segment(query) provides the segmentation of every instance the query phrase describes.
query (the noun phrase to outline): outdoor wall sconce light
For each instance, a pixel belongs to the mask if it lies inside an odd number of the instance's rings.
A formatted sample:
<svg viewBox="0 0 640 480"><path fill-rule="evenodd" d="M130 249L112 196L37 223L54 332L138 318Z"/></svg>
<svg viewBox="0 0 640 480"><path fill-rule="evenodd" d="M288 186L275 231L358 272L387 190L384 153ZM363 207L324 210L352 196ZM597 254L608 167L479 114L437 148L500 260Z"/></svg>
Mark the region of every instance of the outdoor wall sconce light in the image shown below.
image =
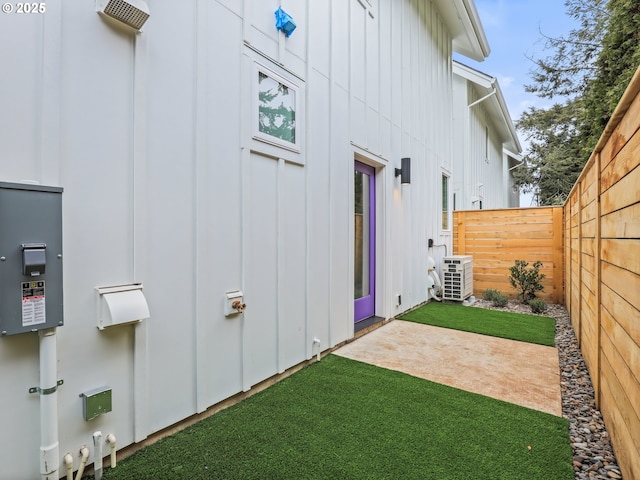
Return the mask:
<svg viewBox="0 0 640 480"><path fill-rule="evenodd" d="M276 27L278 30L282 30L287 38L291 35L296 28L296 25L291 16L280 7L275 11L276 23Z"/></svg>
<svg viewBox="0 0 640 480"><path fill-rule="evenodd" d="M401 184L411 184L411 160L409 157L401 158L401 168L395 168L395 177L401 176Z"/></svg>

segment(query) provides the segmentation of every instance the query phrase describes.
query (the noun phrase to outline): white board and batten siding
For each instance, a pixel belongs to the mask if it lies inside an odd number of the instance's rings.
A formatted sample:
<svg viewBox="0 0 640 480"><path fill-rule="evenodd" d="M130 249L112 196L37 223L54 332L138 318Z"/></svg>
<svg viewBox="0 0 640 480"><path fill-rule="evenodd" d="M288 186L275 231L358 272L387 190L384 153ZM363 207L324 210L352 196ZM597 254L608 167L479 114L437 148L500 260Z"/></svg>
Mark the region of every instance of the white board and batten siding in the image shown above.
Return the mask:
<svg viewBox="0 0 640 480"><path fill-rule="evenodd" d="M456 196L455 209L460 210L473 210L506 208L519 206L518 194L514 191L512 169L520 160L521 146L497 79L456 61L453 65L454 117L454 128L457 140L453 145L454 172L451 189Z"/></svg>
<svg viewBox="0 0 640 480"><path fill-rule="evenodd" d="M277 32L273 21L279 0L150 1L151 17L138 36L115 28L95 12L94 2L65 2L48 0L46 15L0 15L1 62L0 81L0 182L30 181L63 187L64 289L65 326L58 328L58 375L65 383L57 390L61 455L90 443L93 431L116 434L119 448L134 443L312 357L314 337L326 349L353 337L353 228L354 160L376 167L377 205L377 315L388 318L426 300L426 257L445 253L427 250L427 238L451 246L449 232L441 231L441 174L452 167L452 37L438 9L429 1L363 0L285 3L298 28L289 39ZM26 392L38 382L38 335L24 334L0 339L0 410L6 413L0 448L1 478L32 478L38 476L39 398ZM296 89L296 146L291 149L263 141L255 136L256 69L263 69ZM97 287L142 282L152 317L138 324L96 329ZM105 385L113 389L113 411L88 422L83 419L80 393ZM247 308L243 316L224 317L225 291L242 289ZM412 157L412 184L403 187L393 173L403 157Z"/></svg>

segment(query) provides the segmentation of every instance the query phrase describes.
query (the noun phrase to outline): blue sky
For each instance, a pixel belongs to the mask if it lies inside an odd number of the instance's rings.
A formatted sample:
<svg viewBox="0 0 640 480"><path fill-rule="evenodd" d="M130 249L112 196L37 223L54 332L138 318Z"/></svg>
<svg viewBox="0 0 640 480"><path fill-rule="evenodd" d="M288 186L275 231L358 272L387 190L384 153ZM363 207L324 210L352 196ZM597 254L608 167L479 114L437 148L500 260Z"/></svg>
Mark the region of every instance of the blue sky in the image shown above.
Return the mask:
<svg viewBox="0 0 640 480"><path fill-rule="evenodd" d="M457 57L458 60L489 75L497 77L509 108L512 118L515 122L522 112L532 105L539 107L549 106L551 102L540 98L524 91L524 85L531 82L529 72L534 65L527 57L547 57L540 31L549 36L559 36L568 33L574 26L573 20L566 13L563 0L474 0L491 48L491 55L483 62L479 63L463 57Z"/></svg>

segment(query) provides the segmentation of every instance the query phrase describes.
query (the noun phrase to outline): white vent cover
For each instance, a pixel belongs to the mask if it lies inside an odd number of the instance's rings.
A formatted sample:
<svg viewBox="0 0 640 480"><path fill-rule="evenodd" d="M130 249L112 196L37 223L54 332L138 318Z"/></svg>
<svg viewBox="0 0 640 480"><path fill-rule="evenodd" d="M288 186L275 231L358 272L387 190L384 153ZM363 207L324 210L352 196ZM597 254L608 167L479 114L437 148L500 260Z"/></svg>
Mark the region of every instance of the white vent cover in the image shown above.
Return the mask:
<svg viewBox="0 0 640 480"><path fill-rule="evenodd" d="M96 0L96 8L98 12L131 28L139 31L147 20L150 14L147 4L142 0Z"/></svg>

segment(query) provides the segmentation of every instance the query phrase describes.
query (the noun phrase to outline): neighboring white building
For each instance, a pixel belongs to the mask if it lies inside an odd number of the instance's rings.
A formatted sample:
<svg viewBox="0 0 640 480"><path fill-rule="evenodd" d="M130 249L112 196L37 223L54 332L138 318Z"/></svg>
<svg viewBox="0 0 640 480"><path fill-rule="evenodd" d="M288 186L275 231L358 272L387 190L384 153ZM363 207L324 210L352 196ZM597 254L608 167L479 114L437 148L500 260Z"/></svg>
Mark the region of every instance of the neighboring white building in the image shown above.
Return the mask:
<svg viewBox="0 0 640 480"><path fill-rule="evenodd" d="M94 1L46 1L45 12L0 14L0 182L29 183L62 187L64 325L48 331L46 353L43 332L0 336L0 409L4 414L0 451L0 478L13 480L63 477L62 456L71 451L78 469L80 446L90 445L89 464L94 461L92 433L115 434L120 449L206 409L354 336L357 317L388 318L426 301L426 257L440 261L444 250L427 248L428 241L451 248L451 226L441 223L441 178L457 174L459 130L454 125L453 50L480 61L490 53L473 0L336 0L285 3L298 28L288 38L274 26L279 0L233 0L149 1L150 16L141 33L128 32L96 12ZM111 388L111 411L85 421L82 394L104 386ZM144 317L148 306L150 318L97 329L98 321L109 310L117 323ZM395 174L403 158L410 158L411 182L405 186ZM236 289L247 309L241 314L225 316ZM491 148L519 148L501 136L503 126L497 125ZM19 284L0 285L8 298L20 302ZM46 370L65 383L54 389L39 377ZM39 404L53 400L58 407L41 413ZM125 291L97 289L125 285ZM39 384L44 393L27 393ZM493 206L485 186L486 207Z"/></svg>
<svg viewBox="0 0 640 480"><path fill-rule="evenodd" d="M512 171L521 163L522 148L497 79L454 60L453 65L454 114L454 127L458 141L454 143L453 149L454 167L451 181L452 209L463 210L507 208L519 206L519 192L514 191Z"/></svg>

